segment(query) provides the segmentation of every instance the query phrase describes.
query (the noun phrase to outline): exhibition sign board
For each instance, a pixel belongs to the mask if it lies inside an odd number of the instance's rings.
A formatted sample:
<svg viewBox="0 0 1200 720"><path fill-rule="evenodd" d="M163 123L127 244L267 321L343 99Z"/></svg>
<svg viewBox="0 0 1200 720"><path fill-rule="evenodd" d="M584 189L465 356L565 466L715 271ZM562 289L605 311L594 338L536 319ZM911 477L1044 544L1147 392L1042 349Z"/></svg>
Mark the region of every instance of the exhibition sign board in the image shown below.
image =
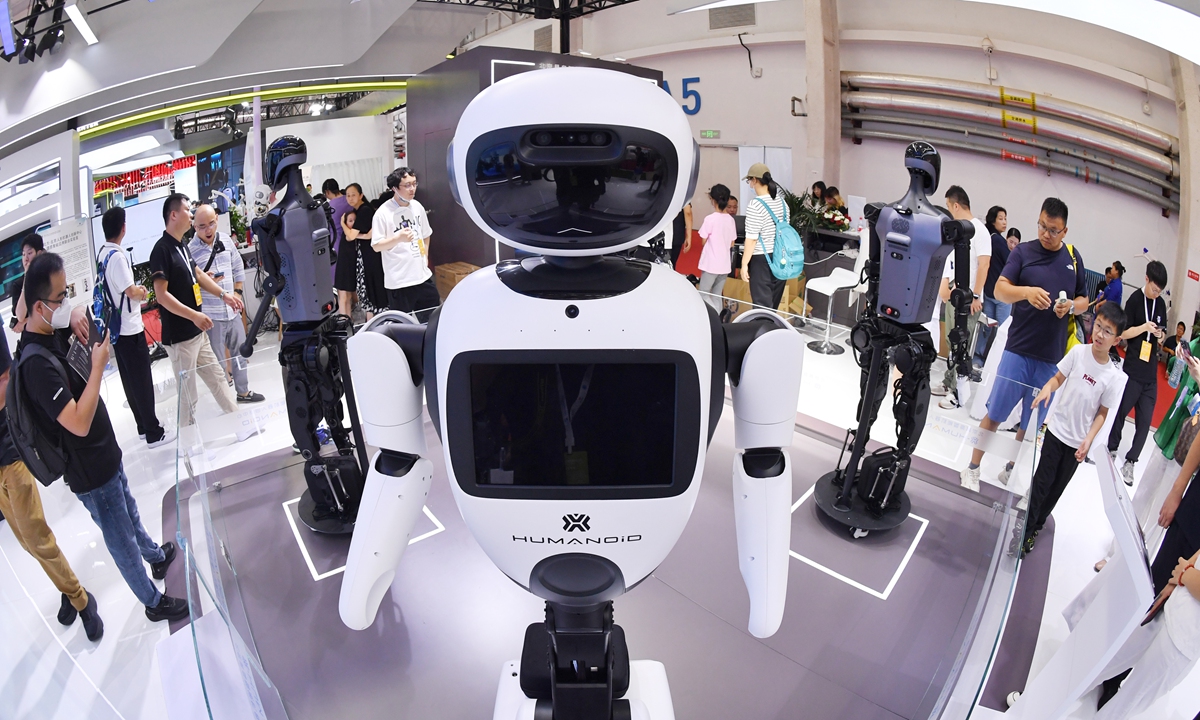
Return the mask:
<svg viewBox="0 0 1200 720"><path fill-rule="evenodd" d="M91 302L94 281L95 261L92 250L91 231L90 223L83 216L71 216L60 221L41 233L46 251L53 252L62 257L67 280L68 297L73 305Z"/></svg>
<svg viewBox="0 0 1200 720"><path fill-rule="evenodd" d="M1005 715L1025 720L1053 720L1066 716L1078 699L1106 678L1102 676L1106 667L1140 623L1154 599L1153 586L1141 533L1126 492L1110 456L1102 451L1091 454L1097 468L1105 513L1114 531L1117 552L1094 581L1099 587L1070 634L1044 668L1029 682L1019 698Z"/></svg>

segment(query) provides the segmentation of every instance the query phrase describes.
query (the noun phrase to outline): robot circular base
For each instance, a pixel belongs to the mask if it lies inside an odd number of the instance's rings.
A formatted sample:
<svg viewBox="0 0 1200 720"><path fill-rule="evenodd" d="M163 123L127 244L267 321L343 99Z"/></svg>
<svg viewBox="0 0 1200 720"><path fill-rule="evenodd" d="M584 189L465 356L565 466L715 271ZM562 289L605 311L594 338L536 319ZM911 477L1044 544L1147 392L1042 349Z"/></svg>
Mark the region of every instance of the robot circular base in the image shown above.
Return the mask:
<svg viewBox="0 0 1200 720"><path fill-rule="evenodd" d="M817 505L825 515L855 531L855 537L862 537L866 531L880 531L892 529L900 525L908 518L911 508L911 502L906 493L901 492L899 497L900 505L899 509L885 514L880 518L870 512L856 492L852 495L850 509L846 511L839 510L834 507L841 489L833 484L837 472L829 472L821 477L816 483L814 497Z"/></svg>
<svg viewBox="0 0 1200 720"><path fill-rule="evenodd" d="M299 500L297 511L300 520L312 531L323 534L340 535L352 534L354 527L353 519L348 521L336 516L326 516L319 519L315 518L316 504L312 499L310 491L305 489Z"/></svg>

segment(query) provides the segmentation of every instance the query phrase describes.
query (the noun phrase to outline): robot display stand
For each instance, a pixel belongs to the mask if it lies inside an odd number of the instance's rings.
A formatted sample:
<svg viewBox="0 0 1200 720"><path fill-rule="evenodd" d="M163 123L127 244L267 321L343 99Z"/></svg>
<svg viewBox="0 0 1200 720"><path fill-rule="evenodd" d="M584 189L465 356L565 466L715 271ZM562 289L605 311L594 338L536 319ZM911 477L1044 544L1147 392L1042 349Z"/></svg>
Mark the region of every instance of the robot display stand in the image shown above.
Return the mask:
<svg viewBox="0 0 1200 720"><path fill-rule="evenodd" d="M904 162L911 178L907 194L896 203L867 205L870 238L865 309L850 338L861 370L857 428L849 430L836 469L819 478L814 494L818 507L829 517L849 528L853 538L865 537L868 532L895 528L907 519L911 505L904 490L913 453L924 427L930 400L929 370L938 355L932 336L922 324L931 320L946 258L954 250L955 272L951 301L955 311L954 327L949 333L952 361L960 378L969 374L967 319L972 298L970 288L970 242L975 230L969 221L954 221L946 211L930 204L927 196L938 188L941 161L936 148L921 140L907 146ZM903 376L893 384L893 409L897 427L897 445L866 454L871 429L888 388L893 363Z"/></svg>
<svg viewBox="0 0 1200 720"><path fill-rule="evenodd" d="M500 242L532 255L478 270L459 283L425 328L401 312L379 314L349 341L349 361L357 378L369 377L371 392L358 396L364 435L378 450L370 465L338 602L342 621L355 630L371 626L408 543L433 479L423 430L422 394L442 443L449 485L466 525L493 563L516 583L545 601L545 617L527 627L521 657L502 666L494 714L495 720L613 720L621 718L672 720L674 714L665 667L654 661L633 661L613 601L650 575L677 542L692 512L703 475L705 455L724 403L725 376L732 380L735 421L734 500L739 562L750 599L750 633L770 637L781 624L786 594L790 539L791 463L785 448L792 442L803 355L803 338L774 313L759 310L723 326L690 284L669 268L615 254L662 232L693 191L699 155L685 115L658 87L630 75L589 68L554 68L519 74L483 90L463 113L447 158L453 194L476 223Z"/></svg>
<svg viewBox="0 0 1200 720"><path fill-rule="evenodd" d="M276 139L267 150L267 177L274 193L284 192L276 206L251 224L258 243L265 296L256 313L240 354L250 358L262 321L275 300L283 327L279 360L284 369L285 394L290 429L305 463L306 489L297 507L300 520L315 532L344 535L353 531L367 460L346 358L346 342L353 332L349 317L333 313L333 293L329 271L331 246L330 221L326 207L313 200L305 188L300 166L307 159L304 141L291 135ZM318 425L324 419L332 440L323 444L317 437ZM341 399L345 393L350 411L350 429L346 428Z"/></svg>

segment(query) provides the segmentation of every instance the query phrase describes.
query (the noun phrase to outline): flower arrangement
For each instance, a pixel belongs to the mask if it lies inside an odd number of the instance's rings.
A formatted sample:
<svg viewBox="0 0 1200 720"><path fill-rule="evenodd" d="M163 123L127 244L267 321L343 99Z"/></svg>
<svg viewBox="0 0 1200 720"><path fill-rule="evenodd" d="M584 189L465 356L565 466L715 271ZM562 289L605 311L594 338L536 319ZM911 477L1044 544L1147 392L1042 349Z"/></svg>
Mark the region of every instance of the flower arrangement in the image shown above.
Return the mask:
<svg viewBox="0 0 1200 720"><path fill-rule="evenodd" d="M840 232L849 232L851 228L851 221L840 209L828 206L807 192L799 196L785 191L785 201L788 207L791 225L801 233L818 230L832 230Z"/></svg>

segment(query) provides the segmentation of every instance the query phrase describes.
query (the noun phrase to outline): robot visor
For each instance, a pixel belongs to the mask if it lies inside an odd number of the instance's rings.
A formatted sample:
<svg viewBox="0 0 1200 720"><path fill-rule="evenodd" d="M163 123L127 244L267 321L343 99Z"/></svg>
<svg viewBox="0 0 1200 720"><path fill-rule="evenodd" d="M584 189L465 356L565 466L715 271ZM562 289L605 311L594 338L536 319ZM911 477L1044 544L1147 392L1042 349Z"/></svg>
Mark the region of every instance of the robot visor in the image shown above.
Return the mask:
<svg viewBox="0 0 1200 720"><path fill-rule="evenodd" d="M674 145L662 135L640 128L575 125L571 126L531 126L502 129L485 134L474 141L467 154L468 186L472 201L485 222L501 236L524 245L541 248L604 249L625 245L651 232L669 212L680 171Z"/></svg>

